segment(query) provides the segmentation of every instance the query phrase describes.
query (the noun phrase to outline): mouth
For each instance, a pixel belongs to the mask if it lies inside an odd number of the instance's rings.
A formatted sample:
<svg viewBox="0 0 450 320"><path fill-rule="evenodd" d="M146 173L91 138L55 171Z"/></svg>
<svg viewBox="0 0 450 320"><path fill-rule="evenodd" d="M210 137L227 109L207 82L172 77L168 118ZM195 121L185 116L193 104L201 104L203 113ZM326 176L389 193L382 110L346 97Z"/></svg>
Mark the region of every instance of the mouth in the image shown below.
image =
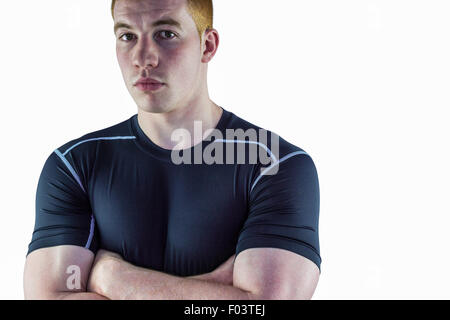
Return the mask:
<svg viewBox="0 0 450 320"><path fill-rule="evenodd" d="M166 84L160 83L144 82L140 82L135 85L137 88L139 90L144 92L155 91L162 89L165 85Z"/></svg>

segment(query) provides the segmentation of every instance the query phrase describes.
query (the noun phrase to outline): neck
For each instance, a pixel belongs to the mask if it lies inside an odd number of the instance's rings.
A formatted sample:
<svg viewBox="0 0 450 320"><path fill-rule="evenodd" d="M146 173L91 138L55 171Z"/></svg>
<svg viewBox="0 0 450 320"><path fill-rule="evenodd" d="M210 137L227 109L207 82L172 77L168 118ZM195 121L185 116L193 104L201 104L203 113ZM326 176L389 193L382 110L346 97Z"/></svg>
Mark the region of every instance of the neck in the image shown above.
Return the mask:
<svg viewBox="0 0 450 320"><path fill-rule="evenodd" d="M138 123L142 130L151 141L162 148L171 150L176 149L184 149L189 148L201 142L217 125L222 114L222 108L217 105L207 97L203 101L197 100L181 107L176 108L170 111L162 113L153 113L144 111L138 107ZM178 129L186 129L189 133L190 139L185 139L181 141L172 141L172 133ZM194 132L195 121L200 121L201 125L201 135L199 135L199 124L197 123L195 133Z"/></svg>

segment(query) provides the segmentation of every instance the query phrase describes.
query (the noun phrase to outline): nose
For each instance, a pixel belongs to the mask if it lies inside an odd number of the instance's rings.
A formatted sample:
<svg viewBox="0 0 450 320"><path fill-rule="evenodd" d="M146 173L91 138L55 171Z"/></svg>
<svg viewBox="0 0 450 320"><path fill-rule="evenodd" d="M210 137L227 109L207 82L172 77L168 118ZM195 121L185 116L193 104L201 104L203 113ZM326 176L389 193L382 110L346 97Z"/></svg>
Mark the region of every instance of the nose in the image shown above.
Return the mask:
<svg viewBox="0 0 450 320"><path fill-rule="evenodd" d="M134 66L138 69L142 69L151 67L152 68L156 68L158 64L158 58L156 45L152 41L147 39L141 38L136 45L134 49L133 58L133 62Z"/></svg>

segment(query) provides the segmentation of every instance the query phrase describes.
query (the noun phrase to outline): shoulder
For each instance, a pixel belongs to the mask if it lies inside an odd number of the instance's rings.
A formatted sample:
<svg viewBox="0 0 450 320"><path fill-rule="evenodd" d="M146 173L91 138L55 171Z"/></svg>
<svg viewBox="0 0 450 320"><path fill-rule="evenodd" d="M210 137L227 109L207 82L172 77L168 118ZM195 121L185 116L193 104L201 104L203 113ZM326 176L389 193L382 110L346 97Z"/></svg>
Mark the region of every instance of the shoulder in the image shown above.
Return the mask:
<svg viewBox="0 0 450 320"><path fill-rule="evenodd" d="M85 134L77 138L71 140L61 145L49 154L44 164L41 174L41 179L54 179L61 180L65 179L64 177L72 176L76 184L80 186L81 190L86 190L87 181L95 166L99 147L103 143L108 148L114 148L118 147L118 143L111 143L112 140L130 141L136 138L130 133L132 132L129 128L131 120L134 116L126 120L108 127Z"/></svg>
<svg viewBox="0 0 450 320"><path fill-rule="evenodd" d="M254 168L249 191L252 195L267 192L274 193L276 189L281 193L286 194L288 189L292 191L292 194L297 194L304 191L308 187L318 193L318 176L316 166L313 158L308 151L291 141L271 130L257 125L232 113L228 128L234 129L235 132L241 129L241 135L246 131L247 137L251 139L249 132L252 130L257 133L256 141L260 149L264 149L266 157L264 162L260 156L258 164ZM243 139L239 137L236 139ZM239 134L234 135L239 136Z"/></svg>
<svg viewBox="0 0 450 320"><path fill-rule="evenodd" d="M55 149L54 152L59 155L60 154L64 156L73 153L78 153L89 154L95 151L98 143L102 141L121 140L131 140L136 138L130 129L130 122L135 115L128 119L105 128L90 132L66 142Z"/></svg>
<svg viewBox="0 0 450 320"><path fill-rule="evenodd" d="M271 164L284 162L294 157L297 158L309 158L310 164L314 164L310 153L300 146L298 142L294 142L279 135L275 132L267 128L262 127L251 122L231 112L230 120L227 128L232 129L235 133L235 136L239 136L239 133L236 133L239 129L241 136L244 132L244 137L250 138L250 132L256 133L256 140L259 146L266 149L269 155L272 155L272 159Z"/></svg>

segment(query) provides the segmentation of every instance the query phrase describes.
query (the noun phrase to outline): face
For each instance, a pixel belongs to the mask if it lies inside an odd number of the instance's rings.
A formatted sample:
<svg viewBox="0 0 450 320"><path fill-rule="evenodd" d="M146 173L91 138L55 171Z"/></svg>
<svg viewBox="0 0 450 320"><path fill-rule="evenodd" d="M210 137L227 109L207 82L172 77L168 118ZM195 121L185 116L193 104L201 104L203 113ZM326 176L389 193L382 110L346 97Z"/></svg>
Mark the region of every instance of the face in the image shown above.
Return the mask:
<svg viewBox="0 0 450 320"><path fill-rule="evenodd" d="M195 23L189 13L186 0L118 0L115 6L114 15L117 58L128 90L140 109L147 112L162 113L170 111L190 103L196 99L205 80L205 61L202 57L199 37ZM138 80L143 77L153 78L165 84L156 90L143 89L135 85Z"/></svg>

